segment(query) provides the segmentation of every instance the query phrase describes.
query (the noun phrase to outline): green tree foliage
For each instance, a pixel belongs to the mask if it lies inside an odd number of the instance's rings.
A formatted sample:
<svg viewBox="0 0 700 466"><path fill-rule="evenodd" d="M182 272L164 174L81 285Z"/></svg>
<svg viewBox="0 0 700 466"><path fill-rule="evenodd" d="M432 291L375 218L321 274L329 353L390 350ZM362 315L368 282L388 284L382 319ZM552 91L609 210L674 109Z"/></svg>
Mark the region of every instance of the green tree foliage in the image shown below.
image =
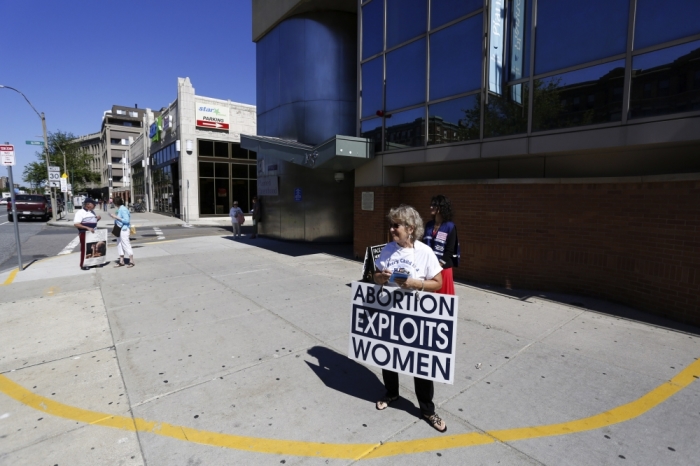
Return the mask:
<svg viewBox="0 0 700 466"><path fill-rule="evenodd" d="M84 190L88 183L100 181L100 174L92 171L90 165L94 157L80 147L79 143L75 141L76 137L72 133L59 131L48 134L49 152L50 165L60 166L63 173L64 161L64 153L70 182L74 192ZM36 153L37 161L26 164L23 174L23 179L34 187L46 184L48 177L45 154L43 150Z"/></svg>

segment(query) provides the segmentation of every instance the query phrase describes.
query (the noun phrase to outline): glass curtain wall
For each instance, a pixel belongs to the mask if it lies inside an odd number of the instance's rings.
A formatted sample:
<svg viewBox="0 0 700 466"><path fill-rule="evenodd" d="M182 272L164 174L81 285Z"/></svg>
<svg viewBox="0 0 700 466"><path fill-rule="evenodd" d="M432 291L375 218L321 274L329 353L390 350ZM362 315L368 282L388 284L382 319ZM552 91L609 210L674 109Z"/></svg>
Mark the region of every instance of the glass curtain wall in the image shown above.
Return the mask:
<svg viewBox="0 0 700 466"><path fill-rule="evenodd" d="M239 143L222 141L198 140L199 198L200 216L227 216L233 202L237 200L240 208L246 212L250 211L252 197L256 195L257 189L257 167L256 162L257 153L241 148Z"/></svg>
<svg viewBox="0 0 700 466"><path fill-rule="evenodd" d="M153 191L153 211L176 216L180 215L179 202L179 154L176 150L174 143L152 154L152 163L154 167L152 171Z"/></svg>
<svg viewBox="0 0 700 466"><path fill-rule="evenodd" d="M372 139L378 152L503 137L597 125L620 125L639 118L659 118L665 115L700 111L700 5L699 0L674 0L666 3L653 0L588 0L582 3L557 0L493 0L487 9L482 0L367 0L361 5L360 135Z"/></svg>

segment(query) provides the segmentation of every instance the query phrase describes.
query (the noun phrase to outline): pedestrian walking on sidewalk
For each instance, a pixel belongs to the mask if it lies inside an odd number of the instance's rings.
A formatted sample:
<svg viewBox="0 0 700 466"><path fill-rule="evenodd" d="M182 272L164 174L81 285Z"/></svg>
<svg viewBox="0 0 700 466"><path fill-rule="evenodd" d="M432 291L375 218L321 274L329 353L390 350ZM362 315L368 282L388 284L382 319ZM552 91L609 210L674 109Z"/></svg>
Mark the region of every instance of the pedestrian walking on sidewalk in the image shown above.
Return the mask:
<svg viewBox="0 0 700 466"><path fill-rule="evenodd" d="M377 272L374 273L374 282L380 285L424 292L434 292L442 288L442 269L436 256L430 248L418 240L423 237L423 222L418 212L412 206L402 205L389 211L389 233L393 241L385 246L375 264ZM444 432L448 429L445 422L436 414L433 400L434 392L434 385L432 380L414 377L414 386L422 416L431 426L440 432ZM383 410L399 398L399 373L383 369L382 373L386 391L385 396L376 402L376 409ZM401 272L408 274L408 278L395 278L393 282L388 281L394 272Z"/></svg>
<svg viewBox="0 0 700 466"><path fill-rule="evenodd" d="M94 199L90 198L86 198L83 203L83 208L76 211L74 218L74 225L78 230L81 250L80 251L80 268L83 270L89 270L89 267L84 267L85 249L85 233L89 231L94 233L97 224L101 217L95 214L94 209L96 204Z"/></svg>
<svg viewBox="0 0 700 466"><path fill-rule="evenodd" d="M430 209L432 220L426 224L423 242L430 247L434 252L443 269L442 273L443 285L441 289L437 293L455 295L453 273L453 267L459 267L460 249L456 227L452 220L453 213L450 200L446 197L442 195L438 195L431 198Z"/></svg>
<svg viewBox="0 0 700 466"><path fill-rule="evenodd" d="M253 197L252 201L253 205L251 211L253 223L253 232L250 238L256 238L258 234L258 225L262 217L262 206L260 201L257 197Z"/></svg>
<svg viewBox="0 0 700 466"><path fill-rule="evenodd" d="M118 208L116 215L110 213L110 216L115 219L115 225L121 228L120 235L117 239L117 250L119 255L119 259L117 263L114 267L121 267L125 265L124 258L125 254L129 256L129 262L128 267L130 268L135 266L132 248L130 244L130 211L124 206L124 202L121 197L117 197L115 203Z"/></svg>
<svg viewBox="0 0 700 466"><path fill-rule="evenodd" d="M107 201L106 200L102 200L101 203L102 203L103 211L105 211L105 213L108 209Z"/></svg>
<svg viewBox="0 0 700 466"><path fill-rule="evenodd" d="M232 228L232 233L235 238L241 238L241 225L244 219L243 215L243 211L239 207L237 201L234 201L229 214L231 218Z"/></svg>

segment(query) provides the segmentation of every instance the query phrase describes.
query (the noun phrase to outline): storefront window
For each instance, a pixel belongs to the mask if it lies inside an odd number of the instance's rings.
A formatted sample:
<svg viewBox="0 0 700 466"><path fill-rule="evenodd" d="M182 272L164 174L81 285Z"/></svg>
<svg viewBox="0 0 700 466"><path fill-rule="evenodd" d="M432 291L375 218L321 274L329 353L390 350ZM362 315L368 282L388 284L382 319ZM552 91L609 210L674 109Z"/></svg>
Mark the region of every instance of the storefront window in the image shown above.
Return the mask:
<svg viewBox="0 0 700 466"><path fill-rule="evenodd" d="M378 57L362 65L362 117L372 116L379 110L383 109L383 57Z"/></svg>
<svg viewBox="0 0 700 466"><path fill-rule="evenodd" d="M234 200L238 202L242 210L246 211L250 209L251 192L255 195L256 166L254 162L250 163L240 163L244 160L256 159L257 154L240 147L240 143L231 143L223 141L211 141L199 140L199 147L208 147L207 143L211 142L214 150L213 155L207 156L211 159L200 160L204 156L200 154L199 167L199 198L201 215L227 215ZM237 162L221 160L225 157L218 158L222 154L226 157L230 156Z"/></svg>
<svg viewBox="0 0 700 466"><path fill-rule="evenodd" d="M426 86L426 39L421 39L391 52L386 55L386 110L392 110L420 103L425 102Z"/></svg>
<svg viewBox="0 0 700 466"><path fill-rule="evenodd" d="M634 42L634 49L637 50L654 45L700 33L700 0L675 0L671 2L666 2L655 0L637 0Z"/></svg>
<svg viewBox="0 0 700 466"><path fill-rule="evenodd" d="M700 110L700 40L689 43L663 49L633 57L632 64L632 76L629 118L639 118L666 114Z"/></svg>
<svg viewBox="0 0 700 466"><path fill-rule="evenodd" d="M364 59L379 53L383 50L384 24L384 0L374 0L362 7L362 58Z"/></svg>
<svg viewBox="0 0 700 466"><path fill-rule="evenodd" d="M386 45L387 49L400 44L408 40L426 32L427 22L427 0L387 0L387 32Z"/></svg>
<svg viewBox="0 0 700 466"><path fill-rule="evenodd" d="M428 110L428 145L449 143L454 142L479 139L480 129L480 109L478 104L479 100L476 94L465 97L429 105Z"/></svg>
<svg viewBox="0 0 700 466"><path fill-rule="evenodd" d="M424 129L425 123L424 118L425 107L413 109L393 114L385 119L386 130L385 131L385 150L399 150L411 147L419 147L424 145Z"/></svg>
<svg viewBox="0 0 700 466"><path fill-rule="evenodd" d="M451 21L466 15L483 7L483 0L431 0L431 30Z"/></svg>
<svg viewBox="0 0 700 466"><path fill-rule="evenodd" d="M198 142L198 156L207 156L209 157L214 156L214 141L200 140Z"/></svg>
<svg viewBox="0 0 700 466"><path fill-rule="evenodd" d="M230 145L226 142L214 142L214 156L217 157L224 158L228 158L229 156L228 150L229 146Z"/></svg>
<svg viewBox="0 0 700 466"><path fill-rule="evenodd" d="M475 16L434 33L430 37L430 100L437 99L478 89L481 85L482 71L482 57L483 53L482 40L483 19L481 14Z"/></svg>
<svg viewBox="0 0 700 466"><path fill-rule="evenodd" d="M535 73L540 74L588 62L626 52L629 0L589 0L576 2L557 0L538 0L535 66Z"/></svg>
<svg viewBox="0 0 700 466"><path fill-rule="evenodd" d="M624 59L545 78L534 81L533 131L563 128L609 122L620 121L622 114L622 102L624 75Z"/></svg>

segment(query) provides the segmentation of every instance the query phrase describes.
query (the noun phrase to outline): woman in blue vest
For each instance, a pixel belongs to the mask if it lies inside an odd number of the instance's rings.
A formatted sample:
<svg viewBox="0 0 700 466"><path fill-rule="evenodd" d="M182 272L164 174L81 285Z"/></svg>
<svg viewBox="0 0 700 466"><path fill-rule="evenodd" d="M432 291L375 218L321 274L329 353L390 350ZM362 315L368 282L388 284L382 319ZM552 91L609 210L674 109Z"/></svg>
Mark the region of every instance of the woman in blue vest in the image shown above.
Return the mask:
<svg viewBox="0 0 700 466"><path fill-rule="evenodd" d="M442 195L438 195L431 198L430 212L433 219L426 224L423 242L433 250L440 263L443 268L442 276L443 280L442 287L437 293L454 295L453 267L459 267L460 250L456 227L452 221L453 213L450 201L448 198Z"/></svg>

